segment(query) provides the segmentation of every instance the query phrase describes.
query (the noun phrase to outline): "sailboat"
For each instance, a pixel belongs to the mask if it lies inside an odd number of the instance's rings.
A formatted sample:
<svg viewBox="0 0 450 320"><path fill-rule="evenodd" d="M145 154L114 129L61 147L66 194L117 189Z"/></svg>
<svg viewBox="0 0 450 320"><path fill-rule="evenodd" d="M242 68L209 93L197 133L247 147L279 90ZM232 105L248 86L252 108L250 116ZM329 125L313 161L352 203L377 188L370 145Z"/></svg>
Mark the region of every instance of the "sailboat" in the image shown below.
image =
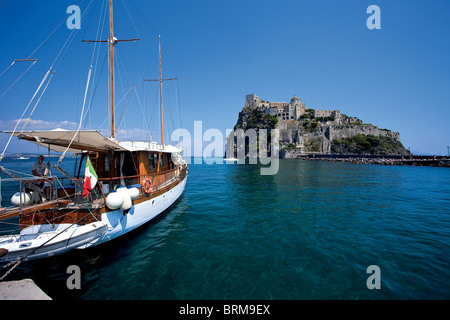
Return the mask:
<svg viewBox="0 0 450 320"><path fill-rule="evenodd" d="M66 152L77 155L78 170L73 176L60 167L60 163L51 166L62 174L62 177L50 176L43 176L31 179L20 178L14 171L0 166L0 171L20 182L20 190L10 199L14 206L0 211L0 220L19 216L20 233L0 237L0 262L17 262L43 258L64 253L74 249L84 249L99 245L120 237L148 223L169 210L181 197L185 189L188 173L188 166L182 155L182 148L164 144L162 84L167 80L162 78L161 57L161 39L158 34L159 50L159 80L160 98L161 144L151 141L120 141L116 140L114 110L114 47L119 42L140 39L118 40L113 35L113 1L109 0L110 31L108 40L96 42L107 42L109 47L111 132L109 138L94 130L65 130L59 129L43 131L11 131L6 133L46 148L50 151L62 152L61 161Z"/></svg>

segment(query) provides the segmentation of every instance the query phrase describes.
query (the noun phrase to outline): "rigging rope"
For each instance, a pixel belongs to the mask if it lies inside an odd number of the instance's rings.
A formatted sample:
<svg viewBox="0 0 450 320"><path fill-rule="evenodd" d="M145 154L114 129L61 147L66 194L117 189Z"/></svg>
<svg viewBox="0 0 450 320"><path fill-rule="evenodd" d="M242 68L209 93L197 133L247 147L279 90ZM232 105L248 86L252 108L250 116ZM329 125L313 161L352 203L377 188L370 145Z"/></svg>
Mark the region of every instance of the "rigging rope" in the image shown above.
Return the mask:
<svg viewBox="0 0 450 320"><path fill-rule="evenodd" d="M39 48L53 35L56 31L67 19L67 17L64 17L64 18L59 24L47 37L29 56L28 59L30 59Z"/></svg>
<svg viewBox="0 0 450 320"><path fill-rule="evenodd" d="M55 72L53 72L48 81L46 85L41 93L41 94L35 104L35 105L29 115L27 119L25 119L25 122L21 130L21 133L23 133L29 121L42 97L46 90L51 80L52 79Z"/></svg>
<svg viewBox="0 0 450 320"><path fill-rule="evenodd" d="M16 61L14 60L0 75L0 77L10 68L14 65Z"/></svg>
<svg viewBox="0 0 450 320"><path fill-rule="evenodd" d="M122 2L128 15L137 34L138 38L142 38L141 37L137 29L133 19L132 18L124 1L122 0Z"/></svg>
<svg viewBox="0 0 450 320"><path fill-rule="evenodd" d="M133 84L132 86L127 92L121 100L122 101L126 96L127 98L126 102L125 100L125 105L119 118L119 120L117 124L116 125L116 129L118 130L120 126L122 120L125 114L128 107L128 104L131 98L131 94L130 91L135 87ZM119 103L120 105L120 102Z"/></svg>
<svg viewBox="0 0 450 320"><path fill-rule="evenodd" d="M141 16L145 22L149 25L153 32L157 35L159 34L150 23L149 23L144 14L142 14L133 2L134 1L130 0L131 3L137 11Z"/></svg>
<svg viewBox="0 0 450 320"><path fill-rule="evenodd" d="M73 40L73 36L76 29L73 29L63 46L54 60L52 64L49 69L45 75L38 88L35 92L24 111L19 120L16 124L14 128L13 132L10 136L6 145L0 157L0 163L3 159L6 151L11 141L12 137L15 133L19 123L21 122L24 116L30 105L36 96L49 74L52 69L61 55L64 56L68 48L67 44ZM48 39L61 25L66 19L66 17L52 32L38 47L38 48L34 50L30 56L31 57ZM82 16L83 18L91 5L93 0L91 0L87 7L86 11L85 11ZM55 68L56 70L60 62L60 60Z"/></svg>
<svg viewBox="0 0 450 320"><path fill-rule="evenodd" d="M55 65L59 57L62 55L61 59L59 59L57 66L61 63L62 59L66 53L70 44L73 40L74 39L74 35L78 29L73 28L69 36L61 49L52 64L53 67ZM93 0L91 0L88 5L86 9L81 16L80 20L81 19L82 20L86 14L88 12ZM69 44L69 45L66 44L70 43ZM55 68L56 70L57 68L57 67Z"/></svg>
<svg viewBox="0 0 450 320"><path fill-rule="evenodd" d="M148 124L145 114L140 101L139 96L137 92L136 88L133 89L135 89L135 93L142 113L143 115L143 121L144 121L147 128L147 130L149 134L150 141L152 140L152 136L149 125Z"/></svg>
<svg viewBox="0 0 450 320"><path fill-rule="evenodd" d="M0 97L0 98L15 85L31 68L37 61L34 61L16 80L4 91ZM13 62L0 76L10 68L15 62L14 60Z"/></svg>
<svg viewBox="0 0 450 320"><path fill-rule="evenodd" d="M86 87L85 90L84 98L83 103L79 126L76 132L73 136L69 144L66 149L60 157L58 161L58 166L64 158L66 154L73 142L75 138L78 134L81 128L85 105L87 93L88 91L91 74L92 69L92 65L89 69Z"/></svg>
<svg viewBox="0 0 450 320"><path fill-rule="evenodd" d="M100 16L99 23L97 27L96 40L99 40L99 35L103 34L104 27L105 23L107 8L108 4L106 0L104 0L101 11ZM101 45L97 45L97 42L94 42L94 48L91 60L91 66L93 64L95 53L97 50L94 67L95 65L92 83L94 84L96 80L97 73L97 69L99 58L100 53ZM90 112L93 100L99 83L98 81L94 90L91 90L90 99L89 105L85 117L90 116ZM101 68L99 77L101 76L106 58L106 55ZM99 30L101 25L101 30ZM82 120L85 121L85 119Z"/></svg>
<svg viewBox="0 0 450 320"><path fill-rule="evenodd" d="M96 86L95 86L94 90L91 91L91 96L89 104L85 117L85 119L83 119L84 122L90 112L95 95L97 91L98 85L99 87L100 82L97 82ZM102 75L106 60L107 56L105 55L100 72L100 76ZM96 72L94 68L94 75L93 84L95 81ZM102 124L103 126L103 123Z"/></svg>
<svg viewBox="0 0 450 320"><path fill-rule="evenodd" d="M32 97L20 118L17 122L15 126L12 134L11 134L5 147L2 154L0 156L0 162L3 160L5 152L8 147L13 135L15 134L18 124L22 121L22 117L23 118L31 103L32 102L42 86L49 74L52 68L51 66L50 68L45 75L37 89Z"/></svg>

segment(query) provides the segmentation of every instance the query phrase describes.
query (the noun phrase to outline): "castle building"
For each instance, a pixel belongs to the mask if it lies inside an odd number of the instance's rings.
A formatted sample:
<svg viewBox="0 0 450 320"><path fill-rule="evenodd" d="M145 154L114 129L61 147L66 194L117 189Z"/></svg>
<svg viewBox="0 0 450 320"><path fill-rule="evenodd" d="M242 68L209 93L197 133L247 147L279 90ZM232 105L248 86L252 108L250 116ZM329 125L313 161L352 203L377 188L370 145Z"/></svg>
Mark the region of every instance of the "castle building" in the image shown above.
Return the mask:
<svg viewBox="0 0 450 320"><path fill-rule="evenodd" d="M255 94L250 94L246 96L245 107L256 108L267 113L271 115L277 116L278 120L298 120L303 113L305 113L305 103L300 100L296 95L291 99L290 103L282 102L269 102L261 99Z"/></svg>
<svg viewBox="0 0 450 320"><path fill-rule="evenodd" d="M246 96L246 100L244 108L245 107L256 108L260 107L261 103L261 101L258 97L258 96L254 94L250 94Z"/></svg>
<svg viewBox="0 0 450 320"><path fill-rule="evenodd" d="M314 109L314 117L334 117L336 118L340 116L340 111L338 110L322 110Z"/></svg>

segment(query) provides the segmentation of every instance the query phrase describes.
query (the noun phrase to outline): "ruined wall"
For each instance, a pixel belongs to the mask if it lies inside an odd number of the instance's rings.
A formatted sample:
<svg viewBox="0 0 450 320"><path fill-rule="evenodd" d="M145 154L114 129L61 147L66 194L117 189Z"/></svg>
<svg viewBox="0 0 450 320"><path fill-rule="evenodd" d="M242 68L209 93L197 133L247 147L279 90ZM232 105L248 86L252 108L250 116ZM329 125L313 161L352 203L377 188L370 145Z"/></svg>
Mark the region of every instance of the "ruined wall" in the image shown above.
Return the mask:
<svg viewBox="0 0 450 320"><path fill-rule="evenodd" d="M349 138L355 136L359 134L367 135L382 136L390 137L397 141L400 141L400 135L398 132L394 132L387 130L378 128L377 126L369 125L331 125L329 134L328 139L331 141L335 139Z"/></svg>

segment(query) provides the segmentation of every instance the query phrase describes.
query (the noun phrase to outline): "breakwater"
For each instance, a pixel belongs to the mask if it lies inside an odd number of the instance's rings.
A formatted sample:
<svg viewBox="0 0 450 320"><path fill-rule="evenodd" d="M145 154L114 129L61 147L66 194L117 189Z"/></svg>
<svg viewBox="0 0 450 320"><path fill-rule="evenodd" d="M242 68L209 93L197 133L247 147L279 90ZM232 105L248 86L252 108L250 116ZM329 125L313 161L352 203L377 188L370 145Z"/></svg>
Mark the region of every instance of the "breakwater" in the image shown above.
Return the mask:
<svg viewBox="0 0 450 320"><path fill-rule="evenodd" d="M400 155L364 155L350 154L344 155L322 154L306 154L295 157L298 159L335 162L346 162L362 164L396 165L422 166L445 167L450 167L450 157L446 156L413 155L408 156Z"/></svg>

